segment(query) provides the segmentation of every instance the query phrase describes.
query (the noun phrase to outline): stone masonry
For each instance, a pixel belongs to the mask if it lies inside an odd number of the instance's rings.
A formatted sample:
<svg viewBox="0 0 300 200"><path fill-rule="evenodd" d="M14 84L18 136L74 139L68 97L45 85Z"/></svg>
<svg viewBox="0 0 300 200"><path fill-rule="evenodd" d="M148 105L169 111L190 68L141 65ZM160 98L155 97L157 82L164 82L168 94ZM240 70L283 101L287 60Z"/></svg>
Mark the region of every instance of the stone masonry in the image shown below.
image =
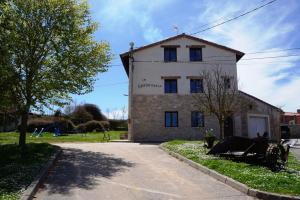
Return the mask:
<svg viewBox="0 0 300 200"><path fill-rule="evenodd" d="M217 119L211 116L205 116L205 128L197 128L191 127L191 112L199 110L192 96L190 95L165 94L163 95L133 95L132 120L132 126L131 139L134 141L164 141L174 139L188 139L190 140L203 138L203 131L207 128L213 128L216 136L219 136L219 130L218 123ZM165 127L165 111L178 111L178 127Z"/></svg>

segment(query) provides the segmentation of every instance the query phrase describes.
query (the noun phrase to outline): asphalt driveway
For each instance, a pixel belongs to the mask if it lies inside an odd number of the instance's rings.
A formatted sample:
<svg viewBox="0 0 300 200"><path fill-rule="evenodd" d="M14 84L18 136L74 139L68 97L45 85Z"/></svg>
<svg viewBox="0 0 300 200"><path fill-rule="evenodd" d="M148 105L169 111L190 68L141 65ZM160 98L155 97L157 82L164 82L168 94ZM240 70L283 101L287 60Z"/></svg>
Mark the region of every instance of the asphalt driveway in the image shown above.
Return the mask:
<svg viewBox="0 0 300 200"><path fill-rule="evenodd" d="M94 143L68 143L58 145L64 148L64 152L49 175L43 186L36 195L36 199L56 200L67 199L101 199L118 200L151 199L155 200L164 199L226 199L230 200L237 199L254 199L238 191L177 160L159 149L157 145L132 143L104 143L100 144Z"/></svg>

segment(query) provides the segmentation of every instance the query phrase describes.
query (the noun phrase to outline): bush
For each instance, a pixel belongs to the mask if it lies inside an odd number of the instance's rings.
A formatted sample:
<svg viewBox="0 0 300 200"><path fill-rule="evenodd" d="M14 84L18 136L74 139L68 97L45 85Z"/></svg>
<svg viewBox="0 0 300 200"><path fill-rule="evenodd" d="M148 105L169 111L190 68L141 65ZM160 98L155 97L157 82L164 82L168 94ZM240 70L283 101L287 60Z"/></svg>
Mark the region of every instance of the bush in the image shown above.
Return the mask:
<svg viewBox="0 0 300 200"><path fill-rule="evenodd" d="M111 119L109 120L110 128L110 129L115 130L128 130L128 125L127 120L119 120Z"/></svg>
<svg viewBox="0 0 300 200"><path fill-rule="evenodd" d="M110 125L109 121L100 121L101 125L103 126L105 130L109 130L110 129Z"/></svg>
<svg viewBox="0 0 300 200"><path fill-rule="evenodd" d="M71 119L76 125L86 123L86 122L94 120L99 121L107 121L107 119L105 115L103 114L102 113L98 106L93 104L84 104L75 107L74 110L68 117L72 118ZM71 109L69 109L67 110L71 111Z"/></svg>
<svg viewBox="0 0 300 200"><path fill-rule="evenodd" d="M75 127L72 121L62 118L55 120L52 118L33 118L28 121L27 127L27 131L29 132L33 132L35 129L36 128L39 130L41 130L41 128L44 128L44 131L49 132L55 132L55 128L57 127L60 128L61 132L64 133L73 132L75 129Z"/></svg>
<svg viewBox="0 0 300 200"><path fill-rule="evenodd" d="M102 113L98 106L94 104L83 104L82 106L91 116L92 114L93 120L102 121L106 121L107 119L105 115L103 114Z"/></svg>
<svg viewBox="0 0 300 200"><path fill-rule="evenodd" d="M77 124L82 124L87 122L93 120L93 116L88 112L86 110L83 106L77 106L74 111L71 115L71 119L74 124L79 125Z"/></svg>
<svg viewBox="0 0 300 200"><path fill-rule="evenodd" d="M42 128L46 129L48 127L52 125L53 125L53 121L51 120L44 119L40 118L35 118L28 120L27 127L27 131L29 132L33 132L35 129L36 127L39 131ZM54 132L50 130L49 130L49 132Z"/></svg>
<svg viewBox="0 0 300 200"><path fill-rule="evenodd" d="M85 123L79 124L77 127L77 131L82 132L94 132L92 131L100 132L104 132L105 130L105 129L101 122L100 121L92 120L93 121L89 121Z"/></svg>

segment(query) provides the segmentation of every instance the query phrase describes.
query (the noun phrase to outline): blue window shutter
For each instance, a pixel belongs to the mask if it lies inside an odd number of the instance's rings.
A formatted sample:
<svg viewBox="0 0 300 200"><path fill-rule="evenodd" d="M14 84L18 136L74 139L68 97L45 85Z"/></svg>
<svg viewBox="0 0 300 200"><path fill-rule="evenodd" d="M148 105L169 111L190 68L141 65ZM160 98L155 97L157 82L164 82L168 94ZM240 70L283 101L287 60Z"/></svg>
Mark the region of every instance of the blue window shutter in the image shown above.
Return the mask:
<svg viewBox="0 0 300 200"><path fill-rule="evenodd" d="M202 48L190 48L190 61L202 61Z"/></svg>

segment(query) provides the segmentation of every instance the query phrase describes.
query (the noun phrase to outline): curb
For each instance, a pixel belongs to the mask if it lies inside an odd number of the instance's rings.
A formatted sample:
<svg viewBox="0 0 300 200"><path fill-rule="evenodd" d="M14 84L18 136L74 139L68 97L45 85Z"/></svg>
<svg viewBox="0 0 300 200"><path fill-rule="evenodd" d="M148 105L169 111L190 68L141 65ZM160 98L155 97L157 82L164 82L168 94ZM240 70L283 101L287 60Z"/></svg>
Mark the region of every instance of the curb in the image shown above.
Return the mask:
<svg viewBox="0 0 300 200"><path fill-rule="evenodd" d="M62 151L61 149L58 149L56 153L50 157L50 158L46 164L40 172L34 179L33 181L22 194L20 200L30 200L34 198L34 194L35 194L46 177L48 173L48 171L52 168L54 164L57 160L60 155L61 155Z"/></svg>
<svg viewBox="0 0 300 200"><path fill-rule="evenodd" d="M300 197L284 195L282 195L274 193L266 192L254 189L247 186L233 179L223 175L200 164L199 164L180 155L167 149L161 145L158 147L170 155L184 162L194 168L214 178L219 181L224 183L234 188L247 195L261 199L268 200L300 200Z"/></svg>

